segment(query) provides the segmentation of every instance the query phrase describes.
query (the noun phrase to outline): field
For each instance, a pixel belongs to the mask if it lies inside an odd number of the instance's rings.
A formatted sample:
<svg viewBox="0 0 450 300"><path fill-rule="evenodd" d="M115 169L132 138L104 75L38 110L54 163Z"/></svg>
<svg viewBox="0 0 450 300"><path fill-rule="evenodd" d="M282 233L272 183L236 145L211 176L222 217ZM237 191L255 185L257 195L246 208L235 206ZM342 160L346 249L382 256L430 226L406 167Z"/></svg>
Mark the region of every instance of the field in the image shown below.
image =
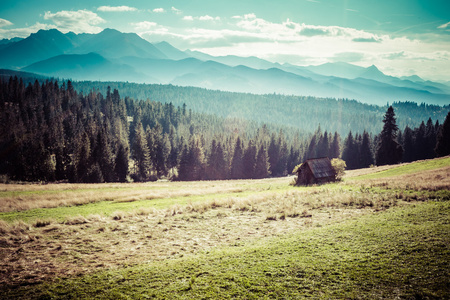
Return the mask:
<svg viewBox="0 0 450 300"><path fill-rule="evenodd" d="M97 298L122 299L132 298L187 299L217 298L224 299L304 298L393 299L449 299L450 292L450 157L401 165L367 169L348 172L342 182L310 187L296 187L289 185L293 178L278 178L259 180L136 183L128 184L16 184L0 185L0 298L86 299Z"/></svg>

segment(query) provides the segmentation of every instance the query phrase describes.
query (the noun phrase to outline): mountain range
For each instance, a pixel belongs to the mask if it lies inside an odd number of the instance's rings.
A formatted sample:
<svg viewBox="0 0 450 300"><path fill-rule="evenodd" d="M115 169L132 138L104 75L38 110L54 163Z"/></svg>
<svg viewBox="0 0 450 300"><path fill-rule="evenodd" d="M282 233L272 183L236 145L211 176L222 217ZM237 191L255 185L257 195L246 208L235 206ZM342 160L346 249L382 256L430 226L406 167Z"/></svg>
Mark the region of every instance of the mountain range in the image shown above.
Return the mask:
<svg viewBox="0 0 450 300"><path fill-rule="evenodd" d="M123 33L113 29L106 29L97 34L77 34L70 32L65 34L55 29L39 31L24 39L0 40L0 68L25 71L43 75L75 80L126 81L141 83L153 83L200 87L209 89L260 94L268 94L275 93L293 95L355 99L361 102L380 105L395 101L408 101L431 104L446 105L450 103L450 83L441 83L424 80L417 76L398 78L384 74L374 65L366 68L346 63L328 63L317 66L302 66L274 63L255 57L222 56L218 57L195 51L182 51L166 42L152 44L133 33Z"/></svg>

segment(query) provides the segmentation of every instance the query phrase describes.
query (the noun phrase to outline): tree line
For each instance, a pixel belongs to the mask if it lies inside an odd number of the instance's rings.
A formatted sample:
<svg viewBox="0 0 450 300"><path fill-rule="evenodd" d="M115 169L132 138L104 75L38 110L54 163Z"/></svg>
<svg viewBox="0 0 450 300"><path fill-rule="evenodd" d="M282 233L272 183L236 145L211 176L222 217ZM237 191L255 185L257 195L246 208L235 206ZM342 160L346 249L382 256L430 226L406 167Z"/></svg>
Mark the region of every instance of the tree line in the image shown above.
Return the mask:
<svg viewBox="0 0 450 300"><path fill-rule="evenodd" d="M85 94L77 91L71 81L60 83L56 80L36 81L25 84L20 78L12 77L7 80L0 79L0 173L14 180L27 181L115 182L156 180L163 177L175 180L198 180L264 178L270 176L283 176L291 173L295 166L307 159L317 157L344 158L349 168L367 167L374 163L376 149L382 135L373 135L365 131L361 135L349 133L343 144L338 132L322 132L320 125L313 133L308 135L301 131L264 125L238 118L226 118L203 113L194 112L185 105L175 106L170 102L165 103L147 100L136 100L128 97L122 98L117 89L107 88L105 95L94 89ZM420 159L431 153L445 127L430 120L414 129L407 127L399 137L404 150L402 159Z"/></svg>
<svg viewBox="0 0 450 300"><path fill-rule="evenodd" d="M126 97L121 99L118 90L107 89L106 95L92 89L88 94L79 93L75 90L71 81L60 83L52 80L25 84L20 78L12 77L8 80L0 80L0 120L1 124L0 145L0 173L14 180L33 181L103 182L146 181L166 177L176 180L223 179L240 178L263 178L270 175L277 176L286 175L293 164L297 164L301 158L299 150L302 136L299 132L293 141L286 138L282 130L277 132L265 125L258 128L254 123L239 119L225 118L193 112L184 105L176 107L170 103L136 100Z"/></svg>

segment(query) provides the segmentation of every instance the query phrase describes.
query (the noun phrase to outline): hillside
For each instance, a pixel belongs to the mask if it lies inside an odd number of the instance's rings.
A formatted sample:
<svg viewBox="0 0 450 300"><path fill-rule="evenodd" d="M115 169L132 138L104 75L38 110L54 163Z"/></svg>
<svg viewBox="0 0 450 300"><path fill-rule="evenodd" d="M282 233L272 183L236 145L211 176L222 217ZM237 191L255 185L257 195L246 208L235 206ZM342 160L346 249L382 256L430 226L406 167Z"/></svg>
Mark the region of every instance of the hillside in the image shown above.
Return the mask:
<svg viewBox="0 0 450 300"><path fill-rule="evenodd" d="M353 177L344 182L312 187L294 187L289 185L290 178L251 180L169 183L77 185L58 184L40 185L2 185L0 197L1 208L7 203L11 209L0 213L0 261L6 276L0 277L0 295L2 299L54 297L89 298L99 296L110 298L147 296L155 298L195 298L202 296L229 298L291 297L334 298L349 297L374 298L445 298L449 291L449 253L446 246L449 242L450 186L449 177L450 157L391 167L384 173L376 173L376 178Z"/></svg>
<svg viewBox="0 0 450 300"><path fill-rule="evenodd" d="M288 96L273 94L259 95L244 93L235 93L209 90L197 88L166 85L160 85L108 82L74 82L74 87L85 94L94 88L105 92L108 86L119 90L121 95L130 97L134 99L149 99L166 103L171 103L177 106L185 104L193 111L217 115L226 118L240 118L261 123L277 125L300 129L307 132L314 132L320 124L321 128L330 132L336 131L342 135L346 135L350 129L354 132L361 132L365 130L376 135L381 131L382 125L381 121L386 110L386 103L382 106L369 105L355 101L344 99ZM419 104L412 102L405 103L393 103L397 117L397 121L402 131L406 125L412 128L419 126L421 121L430 118L434 121L438 120L441 124L450 109L450 105L442 106ZM190 63L201 64L194 60Z"/></svg>

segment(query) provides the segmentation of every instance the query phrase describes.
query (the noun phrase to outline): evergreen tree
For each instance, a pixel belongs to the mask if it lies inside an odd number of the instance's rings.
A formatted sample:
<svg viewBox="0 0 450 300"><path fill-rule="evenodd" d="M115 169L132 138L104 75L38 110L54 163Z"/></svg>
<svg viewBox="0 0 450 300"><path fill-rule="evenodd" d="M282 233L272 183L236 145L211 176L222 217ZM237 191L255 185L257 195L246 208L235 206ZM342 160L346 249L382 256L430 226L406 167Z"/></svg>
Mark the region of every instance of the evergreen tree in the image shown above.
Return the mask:
<svg viewBox="0 0 450 300"><path fill-rule="evenodd" d="M329 146L329 151L328 156L330 159L335 158L339 158L340 156L340 137L338 133L336 131L334 134L333 140L330 147Z"/></svg>
<svg viewBox="0 0 450 300"><path fill-rule="evenodd" d="M403 162L412 162L414 159L414 153L415 149L414 144L414 133L411 128L410 129L407 125L404 130L403 137L403 141L402 145L404 150L403 157Z"/></svg>
<svg viewBox="0 0 450 300"><path fill-rule="evenodd" d="M328 133L326 130L325 133L320 138L317 147L317 157L327 157L329 152L329 142Z"/></svg>
<svg viewBox="0 0 450 300"><path fill-rule="evenodd" d="M223 180L227 178L228 171L227 164L225 160L223 149L220 142L218 144L214 138L211 145L210 155L208 159L207 170L207 179L214 180Z"/></svg>
<svg viewBox="0 0 450 300"><path fill-rule="evenodd" d="M180 156L180 160L178 170L178 175L177 179L182 181L186 181L191 180L191 162L190 153L188 148L186 144L183 144L182 151Z"/></svg>
<svg viewBox="0 0 450 300"><path fill-rule="evenodd" d="M189 159L191 179L189 180L200 180L204 179L205 175L205 157L204 153L203 146L201 143L201 139L197 138L192 138L190 144L189 151L190 149Z"/></svg>
<svg viewBox="0 0 450 300"><path fill-rule="evenodd" d="M132 156L135 162L134 179L138 181L145 181L149 178L151 165L150 155L146 137L143 127L142 123L140 122L136 125L135 131Z"/></svg>
<svg viewBox="0 0 450 300"><path fill-rule="evenodd" d="M401 145L396 141L398 128L396 124L396 120L394 110L392 106L390 106L387 111L383 120L384 125L381 133L380 134L380 139L377 150L376 155L376 161L377 165L395 164L401 161L403 153L403 149Z"/></svg>
<svg viewBox="0 0 450 300"><path fill-rule="evenodd" d="M238 137L235 144L234 153L232 158L230 171L232 180L233 179L240 179L244 178L243 156L243 152L240 138Z"/></svg>
<svg viewBox="0 0 450 300"><path fill-rule="evenodd" d="M372 155L371 147L370 136L365 130L362 137L362 140L359 153L360 153L360 168L366 168L374 164L373 153Z"/></svg>
<svg viewBox="0 0 450 300"><path fill-rule="evenodd" d="M115 178L114 169L115 158L112 151L108 140L108 136L105 130L100 130L97 135L96 142L93 150L92 157L93 161L97 163L103 179L108 182L112 182Z"/></svg>
<svg viewBox="0 0 450 300"><path fill-rule="evenodd" d="M269 158L270 169L270 173L275 176L276 176L277 172L276 167L278 163L280 152L280 146L277 142L276 137L274 132L271 137L269 146L267 150Z"/></svg>
<svg viewBox="0 0 450 300"><path fill-rule="evenodd" d="M344 143L343 151L342 156L342 160L344 160L347 166L347 169L351 170L352 169L356 169L358 166L358 151L357 144L354 139L353 136L352 132L350 131Z"/></svg>
<svg viewBox="0 0 450 300"><path fill-rule="evenodd" d="M261 144L257 154L256 162L255 167L255 171L254 178L259 179L268 177L270 174L270 166L268 154L263 144Z"/></svg>
<svg viewBox="0 0 450 300"><path fill-rule="evenodd" d="M126 148L122 145L124 144L119 144L117 155L115 159L115 171L117 178L118 182L126 182L128 174L129 166L128 152Z"/></svg>
<svg viewBox="0 0 450 300"><path fill-rule="evenodd" d="M75 167L74 165L75 176L72 177L75 182L89 182L87 177L90 169L91 163L91 149L90 147L91 143L88 136L84 131L77 141L77 146L75 154Z"/></svg>
<svg viewBox="0 0 450 300"><path fill-rule="evenodd" d="M422 121L419 127L415 129L415 142L414 149L415 147L414 156L414 160L419 160L426 159L427 157L427 152L426 145L427 147L426 132L426 128L424 122Z"/></svg>
<svg viewBox="0 0 450 300"><path fill-rule="evenodd" d="M431 118L429 118L426 125L425 139L426 145L425 157L428 159L434 158L436 155L434 149L436 145L437 139L437 134L435 130L435 127L433 123Z"/></svg>
<svg viewBox="0 0 450 300"><path fill-rule="evenodd" d="M250 140L249 143L248 147L245 149L243 157L243 178L248 179L254 178L256 162L257 149L252 140Z"/></svg>
<svg viewBox="0 0 450 300"><path fill-rule="evenodd" d="M317 138L315 134L314 134L311 139L303 160L305 161L312 158L317 158L316 156Z"/></svg>
<svg viewBox="0 0 450 300"><path fill-rule="evenodd" d="M437 142L435 150L436 154L440 157L445 156L450 154L450 111L447 115L445 120L437 136Z"/></svg>

